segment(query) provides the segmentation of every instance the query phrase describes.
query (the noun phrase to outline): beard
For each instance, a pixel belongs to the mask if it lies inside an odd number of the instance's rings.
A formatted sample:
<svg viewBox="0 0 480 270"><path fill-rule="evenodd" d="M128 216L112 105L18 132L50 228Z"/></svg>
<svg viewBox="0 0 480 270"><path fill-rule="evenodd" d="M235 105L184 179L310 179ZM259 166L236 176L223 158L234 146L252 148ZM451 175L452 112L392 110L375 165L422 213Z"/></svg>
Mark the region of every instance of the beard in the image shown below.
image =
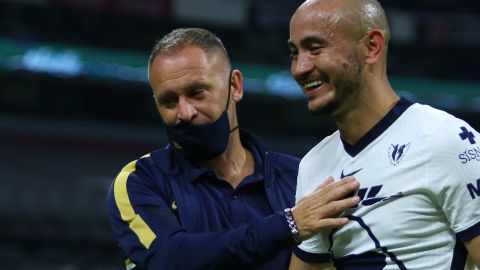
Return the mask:
<svg viewBox="0 0 480 270"><path fill-rule="evenodd" d="M361 80L361 76L362 66L359 59L356 50L347 57L347 62L342 64L342 71L337 73L330 76L330 82L332 87L335 91L334 98L326 104L318 108L310 110L310 113L315 116L320 115L331 115L338 111L344 103L352 99L357 95L360 88Z"/></svg>

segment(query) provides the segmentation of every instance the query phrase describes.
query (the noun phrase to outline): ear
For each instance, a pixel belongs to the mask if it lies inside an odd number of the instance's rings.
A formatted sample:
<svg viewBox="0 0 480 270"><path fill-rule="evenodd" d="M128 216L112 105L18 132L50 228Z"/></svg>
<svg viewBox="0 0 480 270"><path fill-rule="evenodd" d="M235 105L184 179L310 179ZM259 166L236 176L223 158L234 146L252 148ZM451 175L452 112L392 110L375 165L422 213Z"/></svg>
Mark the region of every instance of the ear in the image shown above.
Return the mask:
<svg viewBox="0 0 480 270"><path fill-rule="evenodd" d="M235 102L239 102L242 99L243 95L243 77L240 71L238 70L234 70L232 71L231 82L231 87L232 97Z"/></svg>
<svg viewBox="0 0 480 270"><path fill-rule="evenodd" d="M377 29L373 29L367 33L364 43L366 50L365 60L367 64L373 64L378 62L382 59L385 49L385 34L381 31Z"/></svg>

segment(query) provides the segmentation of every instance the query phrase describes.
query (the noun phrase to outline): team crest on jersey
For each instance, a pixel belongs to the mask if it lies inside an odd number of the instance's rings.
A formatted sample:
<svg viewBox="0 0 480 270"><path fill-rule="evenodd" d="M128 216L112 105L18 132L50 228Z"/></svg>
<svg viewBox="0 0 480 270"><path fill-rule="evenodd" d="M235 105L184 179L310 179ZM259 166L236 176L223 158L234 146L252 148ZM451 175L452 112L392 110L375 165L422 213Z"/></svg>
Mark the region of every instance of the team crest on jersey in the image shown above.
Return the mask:
<svg viewBox="0 0 480 270"><path fill-rule="evenodd" d="M391 144L391 145L388 152L390 161L393 166L397 166L406 154L409 149L410 145L410 142L406 143L408 144Z"/></svg>

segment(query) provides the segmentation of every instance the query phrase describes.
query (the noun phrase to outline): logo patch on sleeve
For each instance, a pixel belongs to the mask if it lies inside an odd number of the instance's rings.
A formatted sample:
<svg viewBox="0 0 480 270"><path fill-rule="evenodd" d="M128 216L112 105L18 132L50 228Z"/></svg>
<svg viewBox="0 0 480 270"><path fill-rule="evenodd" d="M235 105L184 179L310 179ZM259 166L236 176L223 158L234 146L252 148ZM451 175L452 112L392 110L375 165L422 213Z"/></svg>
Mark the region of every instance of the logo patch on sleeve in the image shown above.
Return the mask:
<svg viewBox="0 0 480 270"><path fill-rule="evenodd" d="M475 137L475 135L465 127L460 127L460 128L462 131L459 135L462 140L468 140L470 144L476 144Z"/></svg>
<svg viewBox="0 0 480 270"><path fill-rule="evenodd" d="M480 161L480 147L474 147L476 148L468 149L458 155L459 158L462 164L465 164L473 160L478 161Z"/></svg>

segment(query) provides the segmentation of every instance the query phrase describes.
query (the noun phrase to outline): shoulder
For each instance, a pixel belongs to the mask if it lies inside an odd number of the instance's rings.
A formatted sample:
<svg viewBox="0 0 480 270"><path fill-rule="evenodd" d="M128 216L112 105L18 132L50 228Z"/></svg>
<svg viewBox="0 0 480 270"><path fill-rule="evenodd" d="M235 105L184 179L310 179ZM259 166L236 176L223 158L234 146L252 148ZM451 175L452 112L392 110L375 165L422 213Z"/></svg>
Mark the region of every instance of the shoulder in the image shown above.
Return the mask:
<svg viewBox="0 0 480 270"><path fill-rule="evenodd" d="M411 127L415 127L416 132L420 133L419 135L424 137L426 141L434 150L449 149L453 149L457 146L460 146L464 144L465 139L462 139L462 131L468 136L468 132L474 132L470 125L463 120L456 117L444 111L428 106L429 105L414 104L408 114L410 125Z"/></svg>
<svg viewBox="0 0 480 270"><path fill-rule="evenodd" d="M107 204L112 217L118 217L122 211L126 209L131 212L129 209L138 205L142 205L146 202L151 202L159 199L159 195L162 199L170 193L172 183L171 178L166 172L162 171L161 167L157 163L162 159L165 163L169 163L167 158L165 158L165 149L161 149L150 153L130 162L123 167L118 174L112 181L107 193Z"/></svg>
<svg viewBox="0 0 480 270"><path fill-rule="evenodd" d="M132 161L127 164L122 168L113 181L109 191L112 195L116 197L119 193L126 193L128 189L127 186L137 185L142 183L146 183L151 181L150 176L153 169L153 165L151 157L151 153L145 155L138 159Z"/></svg>
<svg viewBox="0 0 480 270"><path fill-rule="evenodd" d="M464 121L450 114L445 111L426 105L415 103L411 107L407 112L406 117L408 117L410 121L414 121L418 124L416 126L421 127L419 128L425 127L425 129L431 130L436 128L449 127L441 125L447 124L451 124L455 123L464 122Z"/></svg>
<svg viewBox="0 0 480 270"><path fill-rule="evenodd" d="M291 170L293 170L297 171L300 160L300 158L295 156L283 153L273 151L269 151L267 154L269 162L270 162L275 165L276 168Z"/></svg>
<svg viewBox="0 0 480 270"><path fill-rule="evenodd" d="M151 159L149 153L140 158L130 162L123 167L112 182L108 191L107 199L110 212L114 217L118 216L123 208L130 209L131 207L131 200L137 199L137 191L147 187L150 180L147 173L144 169Z"/></svg>
<svg viewBox="0 0 480 270"><path fill-rule="evenodd" d="M442 110L423 104L415 103L407 110L405 114L406 118L412 121L416 121L419 125L428 127L437 126L443 122L449 120L456 119L454 116Z"/></svg>
<svg viewBox="0 0 480 270"><path fill-rule="evenodd" d="M429 175L428 179L436 182L431 187L445 188L452 186L460 187L464 186L465 179L477 177L478 173L478 161L480 157L480 148L479 146L480 134L466 122L446 112L428 106L415 104L410 116L411 125L406 125L405 129L409 128L409 132L414 135L418 151L418 157L423 157L425 161L425 172Z"/></svg>
<svg viewBox="0 0 480 270"><path fill-rule="evenodd" d="M164 167L169 167L165 164L170 164L168 156L168 151L165 149L160 149L147 154L139 158L128 163L122 168L113 181L109 192L114 193L118 192L122 189L135 190L137 189L147 187L151 189L155 189L164 185L163 183L167 178L165 177L166 173L160 164Z"/></svg>
<svg viewBox="0 0 480 270"><path fill-rule="evenodd" d="M166 154L164 148L147 154L137 159L130 162L123 167L118 175L116 179L127 177L131 175L144 176L153 175L158 173L159 169L158 163L163 164L167 164L168 160L165 154Z"/></svg>
<svg viewBox="0 0 480 270"><path fill-rule="evenodd" d="M244 130L241 130L241 137L242 143L248 143L252 147L256 149L265 160L265 161L269 166L274 165L274 168L278 169L289 170L293 170L298 171L298 166L300 159L292 155L291 155L270 150L258 139L252 134Z"/></svg>

